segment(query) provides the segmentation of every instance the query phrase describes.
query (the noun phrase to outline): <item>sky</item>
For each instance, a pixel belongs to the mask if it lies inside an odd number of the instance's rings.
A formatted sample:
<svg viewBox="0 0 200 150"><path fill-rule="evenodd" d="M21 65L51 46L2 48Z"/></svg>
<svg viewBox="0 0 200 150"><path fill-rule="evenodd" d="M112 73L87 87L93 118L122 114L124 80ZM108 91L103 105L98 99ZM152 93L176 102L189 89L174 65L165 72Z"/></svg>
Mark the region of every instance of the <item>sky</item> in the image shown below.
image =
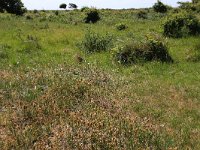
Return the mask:
<svg viewBox="0 0 200 150"><path fill-rule="evenodd" d="M145 8L150 7L158 0L69 0L71 1L67 0L22 0L22 1L27 9L28 8L30 10L36 9L40 10L41 9L50 10L54 10L58 9L60 4L62 3L66 3L66 4L70 3L74 3L78 5L79 9L80 8L84 6L100 8L111 8L115 9L132 8ZM161 0L162 2L171 6L177 6L177 2L180 1L190 1L188 0Z"/></svg>

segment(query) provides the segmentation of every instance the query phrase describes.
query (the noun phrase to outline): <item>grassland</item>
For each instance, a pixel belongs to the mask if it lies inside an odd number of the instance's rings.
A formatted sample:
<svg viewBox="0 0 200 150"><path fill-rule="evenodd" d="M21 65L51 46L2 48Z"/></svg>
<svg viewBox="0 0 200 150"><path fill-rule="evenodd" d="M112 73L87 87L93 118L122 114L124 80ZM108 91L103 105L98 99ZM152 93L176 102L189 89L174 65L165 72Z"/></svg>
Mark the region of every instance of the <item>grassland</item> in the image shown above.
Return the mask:
<svg viewBox="0 0 200 150"><path fill-rule="evenodd" d="M181 149L200 149L200 62L189 61L188 57L200 42L199 36L175 39L166 37L167 44L174 63L150 62L124 66L113 61L112 50L90 54L84 53L79 46L88 29L100 33L112 35L114 46L132 39L143 40L143 37L150 33L162 34L162 24L167 14L159 14L147 9L148 19L137 19L137 10L101 10L101 20L95 24L86 24L82 22L83 13L78 10L71 11L59 11L58 16L52 11L28 12L23 18L8 14L0 14L0 145L1 149ZM125 23L128 27L125 31L116 31L115 25L119 23ZM82 58L83 62L78 62L78 57Z"/></svg>

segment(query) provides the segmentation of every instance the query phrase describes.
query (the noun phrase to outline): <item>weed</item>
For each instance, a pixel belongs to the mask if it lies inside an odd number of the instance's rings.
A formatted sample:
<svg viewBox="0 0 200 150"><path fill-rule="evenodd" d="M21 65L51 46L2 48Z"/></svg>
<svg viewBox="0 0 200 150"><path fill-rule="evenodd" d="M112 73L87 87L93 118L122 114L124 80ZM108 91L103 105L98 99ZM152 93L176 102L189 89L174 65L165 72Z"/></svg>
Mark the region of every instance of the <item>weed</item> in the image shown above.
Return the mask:
<svg viewBox="0 0 200 150"><path fill-rule="evenodd" d="M151 127L147 128L145 127L150 123L137 119L130 121L132 116L126 115L126 111L118 106L110 100L104 99L108 97L108 93L112 94L116 92L117 85L111 77L100 70L96 70L92 67L82 69L61 66L54 68L49 68L34 70L35 69L22 70L12 77L12 82L9 79L3 80L5 87L7 82L11 82L10 85L14 87L5 89L7 93L12 95L12 90L16 90L12 98L14 99L13 104L10 106L8 101L5 101L5 106L10 109L9 114L6 118L10 122L6 122L7 130L6 134L8 137L3 144L3 148L27 149L34 148L36 149L50 147L58 148L65 147L69 148L88 149L96 148L103 149L119 149L117 148L128 149L132 148L141 149L147 149L151 148L156 149L162 149L165 147L169 147L166 140L168 135L165 137L157 131L153 125L148 125ZM28 89L37 95L30 100L22 94ZM45 86L48 88L41 90L41 86ZM5 92L2 98L5 99Z"/></svg>
<svg viewBox="0 0 200 150"><path fill-rule="evenodd" d="M98 33L94 32L90 30L86 30L88 31L86 32L83 40L80 46L82 49L89 53L96 52L104 51L108 50L108 49L112 44L112 36L111 36L108 34L102 35Z"/></svg>
<svg viewBox="0 0 200 150"><path fill-rule="evenodd" d="M37 37L30 35L28 35L26 40L23 41L24 49L23 47L22 52L24 52L28 54L35 53L39 52L41 50L41 46Z"/></svg>

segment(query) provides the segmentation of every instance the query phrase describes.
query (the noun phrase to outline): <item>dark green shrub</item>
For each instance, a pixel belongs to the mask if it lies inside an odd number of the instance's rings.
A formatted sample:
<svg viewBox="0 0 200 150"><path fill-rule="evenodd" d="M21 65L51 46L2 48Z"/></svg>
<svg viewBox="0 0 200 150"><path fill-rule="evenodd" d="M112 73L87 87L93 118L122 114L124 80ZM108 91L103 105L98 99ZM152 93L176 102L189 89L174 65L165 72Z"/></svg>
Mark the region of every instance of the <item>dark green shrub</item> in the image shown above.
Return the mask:
<svg viewBox="0 0 200 150"><path fill-rule="evenodd" d="M167 46L166 45L163 41L162 39L156 37L154 38L149 38L142 42L134 42L126 44L120 47L117 47L114 51L114 59L118 62L125 65L132 64L140 62L152 61L171 62L172 62L172 59L168 52Z"/></svg>
<svg viewBox="0 0 200 150"><path fill-rule="evenodd" d="M108 49L112 44L112 36L108 35L109 34L103 35L102 35L98 33L93 32L89 30L86 33L84 38L82 42L81 43L80 48L84 50L89 53L96 52L104 51L108 50Z"/></svg>
<svg viewBox="0 0 200 150"><path fill-rule="evenodd" d="M192 3L195 4L200 2L199 0L192 0Z"/></svg>
<svg viewBox="0 0 200 150"><path fill-rule="evenodd" d="M116 29L120 31L123 30L124 30L128 28L126 24L120 23L115 25Z"/></svg>
<svg viewBox="0 0 200 150"><path fill-rule="evenodd" d="M95 23L100 20L100 18L99 13L97 9L95 9L91 8L93 9L87 9L85 12L84 22L87 23Z"/></svg>
<svg viewBox="0 0 200 150"><path fill-rule="evenodd" d="M200 23L196 17L190 14L184 13L179 13L169 17L165 22L163 27L164 29L164 34L165 36L177 38L190 35L196 35L200 33Z"/></svg>
<svg viewBox="0 0 200 150"><path fill-rule="evenodd" d="M28 20L32 20L34 18L32 16L28 15L26 15L26 19Z"/></svg>
<svg viewBox="0 0 200 150"><path fill-rule="evenodd" d="M54 12L57 17L59 15L59 11L56 11Z"/></svg>
<svg viewBox="0 0 200 150"><path fill-rule="evenodd" d="M0 3L0 11L4 12L2 11L6 10L9 14L10 13L18 15L22 15L27 11L24 7L24 4L20 1L22 0L1 0Z"/></svg>
<svg viewBox="0 0 200 150"><path fill-rule="evenodd" d="M0 48L0 60L7 59L8 57L8 55L6 51L2 51Z"/></svg>
<svg viewBox="0 0 200 150"><path fill-rule="evenodd" d="M137 16L137 18L142 19L147 19L147 12L142 10L140 11L136 14Z"/></svg>
<svg viewBox="0 0 200 150"><path fill-rule="evenodd" d="M158 0L157 3L156 2L153 6L154 11L157 12L162 13L166 13L167 11L167 6L162 3L162 2Z"/></svg>

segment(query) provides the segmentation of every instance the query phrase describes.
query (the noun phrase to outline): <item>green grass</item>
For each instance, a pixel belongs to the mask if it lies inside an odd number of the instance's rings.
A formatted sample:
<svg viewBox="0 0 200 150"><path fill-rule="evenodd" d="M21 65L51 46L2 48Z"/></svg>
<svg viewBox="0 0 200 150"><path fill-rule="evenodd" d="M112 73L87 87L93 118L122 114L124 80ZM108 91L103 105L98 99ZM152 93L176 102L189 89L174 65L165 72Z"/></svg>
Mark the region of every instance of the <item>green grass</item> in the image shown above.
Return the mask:
<svg viewBox="0 0 200 150"><path fill-rule="evenodd" d="M188 51L193 50L200 41L198 37L192 37L177 39L166 38L170 54L174 60L172 64L156 62L141 63L128 66L120 65L113 61L112 50L89 54L84 53L78 46L81 42L88 28L101 34L108 33L113 36L114 46L125 42L132 39L143 40L144 36L151 32L161 34L162 30L161 28L164 17L160 14L153 13L151 9L147 19L137 19L137 14L138 10L101 10L101 14L102 20L94 24L83 24L82 19L83 13L78 11L60 11L59 16L55 16L52 11L35 13L28 12L33 18L33 20L26 20L26 17L18 17L7 14L0 14L0 112L0 147L6 149L95 149L200 149L200 68L200 62L195 62L187 61ZM128 27L125 31L116 31L115 25L119 23L125 23ZM77 62L77 55L83 58L84 62Z"/></svg>

